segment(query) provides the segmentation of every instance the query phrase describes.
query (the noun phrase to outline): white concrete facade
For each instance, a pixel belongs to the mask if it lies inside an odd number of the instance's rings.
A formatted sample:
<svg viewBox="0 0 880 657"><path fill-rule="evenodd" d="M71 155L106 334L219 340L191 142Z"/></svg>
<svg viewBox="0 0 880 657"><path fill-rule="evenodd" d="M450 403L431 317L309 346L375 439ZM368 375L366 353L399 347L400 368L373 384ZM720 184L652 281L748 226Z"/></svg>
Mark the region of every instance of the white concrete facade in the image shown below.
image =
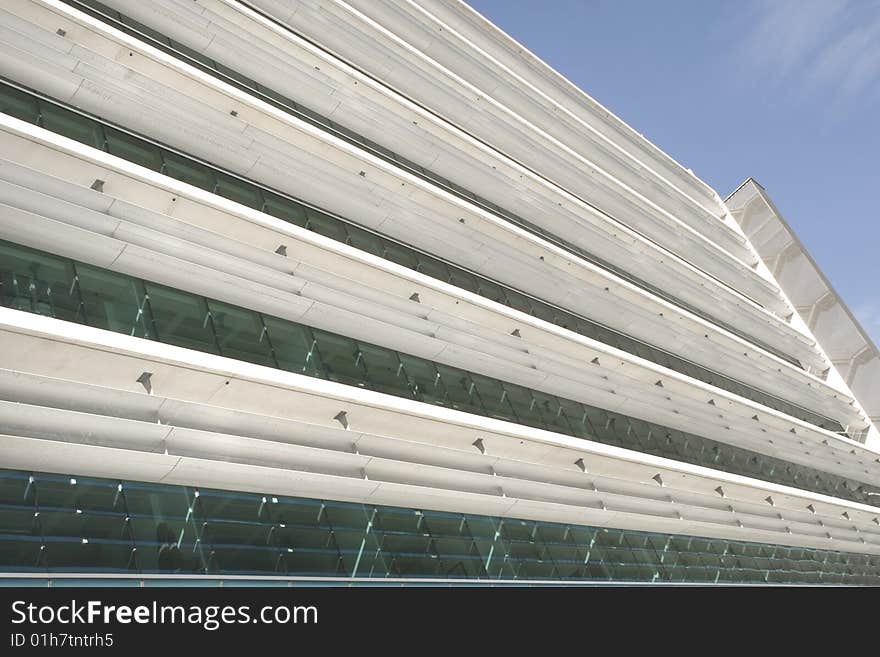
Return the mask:
<svg viewBox="0 0 880 657"><path fill-rule="evenodd" d="M753 456L804 469L803 487L737 472L742 464L701 465L461 411L9 308L0 311L0 467L297 496L880 555L880 355L757 183L749 181L724 202L714 190L458 0L156 0L106 0L95 14L74 0L10 0L0 7L0 77L23 93L132 134L268 190L284 195L643 343L655 351L636 354L343 243L55 131L0 111L0 240L324 331L704 439ZM739 386L710 384L657 360L659 350L723 377ZM814 472L857 485L860 499L815 492ZM138 21L149 34L119 23L113 11ZM817 425L813 414L839 424L840 432ZM299 105L341 129L306 118ZM786 405L783 411L759 401L769 396Z"/></svg>

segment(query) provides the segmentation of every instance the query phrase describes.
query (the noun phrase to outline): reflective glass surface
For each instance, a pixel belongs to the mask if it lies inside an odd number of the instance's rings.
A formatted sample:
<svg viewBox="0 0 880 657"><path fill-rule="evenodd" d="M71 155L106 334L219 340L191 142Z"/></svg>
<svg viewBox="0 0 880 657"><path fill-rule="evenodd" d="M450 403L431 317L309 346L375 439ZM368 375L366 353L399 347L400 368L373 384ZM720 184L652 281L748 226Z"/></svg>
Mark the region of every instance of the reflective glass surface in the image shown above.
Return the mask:
<svg viewBox="0 0 880 657"><path fill-rule="evenodd" d="M281 496L0 469L0 572L75 572L145 574L263 575L293 577L423 578L469 580L545 580L686 583L784 583L880 585L880 556L623 530Z"/></svg>

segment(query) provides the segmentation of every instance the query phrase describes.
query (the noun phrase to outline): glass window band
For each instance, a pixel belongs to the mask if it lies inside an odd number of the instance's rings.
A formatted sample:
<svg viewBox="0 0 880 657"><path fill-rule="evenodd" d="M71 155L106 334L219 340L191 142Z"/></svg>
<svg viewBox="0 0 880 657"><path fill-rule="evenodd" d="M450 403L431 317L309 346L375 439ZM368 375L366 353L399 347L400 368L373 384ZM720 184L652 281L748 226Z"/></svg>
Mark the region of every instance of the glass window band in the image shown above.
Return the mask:
<svg viewBox="0 0 880 657"><path fill-rule="evenodd" d="M872 489L863 483L705 438L534 390L333 333L292 322L0 240L0 304L7 307L307 375L471 413L531 426L863 503L872 504Z"/></svg>
<svg viewBox="0 0 880 657"><path fill-rule="evenodd" d="M47 106L56 114L66 111L66 121L55 123L68 126L63 134L97 148L283 220L311 230L382 258L390 260L580 334L600 341L810 423L842 434L846 432L839 422L741 383L735 380L587 319L560 309L517 291L354 225L347 221L251 182L236 177L82 114L61 108L58 104L5 83L0 78L0 111L44 127L43 112Z"/></svg>
<svg viewBox="0 0 880 657"><path fill-rule="evenodd" d="M441 187L465 200L473 203L597 266L611 272L629 282L739 336L744 339L797 366L802 367L798 360L782 351L763 342L730 325L722 320L690 304L571 242L562 238L498 205L356 133L284 96L266 88L255 81L184 46L162 35L95 0L62 0L89 13L140 39L145 39L158 48L211 73L275 106L378 156L383 159ZM724 287L734 289L708 272L702 272ZM750 298L755 304L761 304Z"/></svg>
<svg viewBox="0 0 880 657"><path fill-rule="evenodd" d="M666 583L819 584L880 585L880 556L805 548L447 512L221 490L35 472L0 470L0 568L5 572L68 572L189 575L196 574L385 579L536 580Z"/></svg>

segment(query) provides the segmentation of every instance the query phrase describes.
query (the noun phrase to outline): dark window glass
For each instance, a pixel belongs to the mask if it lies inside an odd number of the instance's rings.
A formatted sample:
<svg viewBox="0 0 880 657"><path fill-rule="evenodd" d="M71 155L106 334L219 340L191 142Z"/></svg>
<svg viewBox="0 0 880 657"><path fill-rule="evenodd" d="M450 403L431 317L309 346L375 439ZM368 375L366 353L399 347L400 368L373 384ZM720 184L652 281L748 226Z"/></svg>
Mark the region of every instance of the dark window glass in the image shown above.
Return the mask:
<svg viewBox="0 0 880 657"><path fill-rule="evenodd" d="M209 301L208 306L221 355L261 365L275 366L268 338L265 332L261 318L258 313L215 301Z"/></svg>
<svg viewBox="0 0 880 657"><path fill-rule="evenodd" d="M155 329L158 340L182 347L212 353L218 353L216 342L207 305L203 298L154 284L147 284L146 289Z"/></svg>
<svg viewBox="0 0 880 657"><path fill-rule="evenodd" d="M104 150L104 137L103 130L100 124L87 118L53 104L44 102L41 106L41 126L47 129L98 149Z"/></svg>
<svg viewBox="0 0 880 657"><path fill-rule="evenodd" d="M306 327L272 317L264 317L263 320L267 330L267 334L279 367L284 370L296 373L319 377L323 377L323 367L316 347L316 343L311 331Z"/></svg>
<svg viewBox="0 0 880 657"><path fill-rule="evenodd" d="M178 42L169 40L171 47L183 54L195 60L208 68L216 68L216 63L208 57Z"/></svg>
<svg viewBox="0 0 880 657"><path fill-rule="evenodd" d="M164 169L164 173L176 179L208 191L214 191L216 182L215 174L205 167L187 158L168 151L163 151Z"/></svg>
<svg viewBox="0 0 880 657"><path fill-rule="evenodd" d="M383 251L383 240L374 234L353 226L347 226L347 237L346 242L355 248L366 252L378 257L382 257Z"/></svg>
<svg viewBox="0 0 880 657"><path fill-rule="evenodd" d="M478 279L478 293L482 296L502 304L506 303L506 296L502 287L485 279Z"/></svg>
<svg viewBox="0 0 880 657"><path fill-rule="evenodd" d="M552 422L552 418L545 419L540 405L530 390L520 386L504 382L502 385L506 395L507 403L511 406L513 415L521 423L530 426L543 429L552 426L556 427Z"/></svg>
<svg viewBox="0 0 880 657"><path fill-rule="evenodd" d="M473 275L455 268L450 268L450 277L449 282L457 287L461 288L474 293L478 293L479 288L477 280Z"/></svg>
<svg viewBox="0 0 880 657"><path fill-rule="evenodd" d="M264 206L264 200L260 189L237 178L223 174L217 174L217 179L215 193L228 199L256 210L261 210Z"/></svg>
<svg viewBox="0 0 880 657"><path fill-rule="evenodd" d="M502 302L515 309L527 314L535 315L534 306L531 300L524 295L509 289L503 289L504 295L506 301Z"/></svg>
<svg viewBox="0 0 880 657"><path fill-rule="evenodd" d="M20 247L0 243L0 297L4 306L68 321L81 321L79 297L73 266L69 260Z"/></svg>
<svg viewBox="0 0 880 657"><path fill-rule="evenodd" d="M587 416L587 408L580 403L556 397L556 401L560 406L565 417L565 422L571 429L573 435L580 438L595 439L592 427Z"/></svg>
<svg viewBox="0 0 880 657"><path fill-rule="evenodd" d="M446 264L429 256L422 254L417 254L418 263L416 267L416 270L435 279L448 283L450 276L449 269Z"/></svg>
<svg viewBox="0 0 880 657"><path fill-rule="evenodd" d="M411 250L407 248L392 242L386 241L384 244L384 258L410 269L415 269L418 263L414 254Z"/></svg>
<svg viewBox="0 0 880 657"><path fill-rule="evenodd" d="M445 388L440 380L440 376L434 364L430 362L404 354L399 354L399 359L403 367L403 373L407 380L412 396L416 399L427 403L444 404L446 397Z"/></svg>
<svg viewBox="0 0 880 657"><path fill-rule="evenodd" d="M531 395L535 402L534 408L538 410L544 423L544 428L549 430L571 435L573 430L559 401L556 397L537 391L531 391Z"/></svg>
<svg viewBox="0 0 880 657"><path fill-rule="evenodd" d="M36 124L39 119L39 105L36 99L31 95L13 88L6 85L0 85L0 112L10 115L21 120Z"/></svg>
<svg viewBox="0 0 880 657"><path fill-rule="evenodd" d="M162 35L158 32L139 22L110 9L105 6L100 10L106 13L108 13L127 26L149 37L166 44L170 43L170 39ZM100 3L92 3L96 5L100 5Z"/></svg>
<svg viewBox="0 0 880 657"><path fill-rule="evenodd" d="M406 396L410 394L408 382L403 371L403 366L396 351L362 343L358 345L365 369L367 385L370 389L399 396Z"/></svg>
<svg viewBox="0 0 880 657"><path fill-rule="evenodd" d="M308 208L306 212L308 219L306 224L306 228L324 236L341 242L345 242L348 236L344 226L340 221L322 212Z"/></svg>
<svg viewBox="0 0 880 657"><path fill-rule="evenodd" d="M79 265L77 269L86 322L97 328L107 329L138 337L153 338L152 319L146 301L144 285L130 277L86 265Z"/></svg>
<svg viewBox="0 0 880 657"><path fill-rule="evenodd" d="M297 225L301 227L305 227L306 221L306 217L304 208L298 204L288 199L268 192L263 192L264 202L262 212L283 220Z"/></svg>
<svg viewBox="0 0 880 657"><path fill-rule="evenodd" d="M507 392L501 382L472 372L469 377L473 383L482 406L490 417L515 422L517 418L513 412Z"/></svg>
<svg viewBox="0 0 880 657"><path fill-rule="evenodd" d="M534 316L549 323L556 324L557 312L555 308L543 304L535 303L533 306Z"/></svg>
<svg viewBox="0 0 880 657"><path fill-rule="evenodd" d="M483 408L476 390L476 386L468 373L457 368L435 363L436 368L439 374L440 382L445 387L447 404L457 410L473 413L484 414Z"/></svg>
<svg viewBox="0 0 880 657"><path fill-rule="evenodd" d="M107 151L111 154L155 171L161 171L163 164L162 156L159 147L110 127L105 127Z"/></svg>
<svg viewBox="0 0 880 657"><path fill-rule="evenodd" d="M323 367L325 375L330 380L350 385L363 386L366 373L361 352L355 341L348 338L317 329L313 329L312 332L315 338Z"/></svg>

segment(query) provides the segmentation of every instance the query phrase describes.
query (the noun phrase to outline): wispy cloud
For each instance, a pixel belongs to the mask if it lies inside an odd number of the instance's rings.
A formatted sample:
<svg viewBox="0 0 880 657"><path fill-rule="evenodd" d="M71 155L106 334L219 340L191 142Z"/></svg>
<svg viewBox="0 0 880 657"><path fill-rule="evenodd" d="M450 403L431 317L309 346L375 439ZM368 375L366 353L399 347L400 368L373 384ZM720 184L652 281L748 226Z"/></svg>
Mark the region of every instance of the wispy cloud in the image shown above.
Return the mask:
<svg viewBox="0 0 880 657"><path fill-rule="evenodd" d="M855 308L854 313L859 322L873 340L875 345L880 346L880 301L872 302L868 301Z"/></svg>
<svg viewBox="0 0 880 657"><path fill-rule="evenodd" d="M740 15L736 32L740 37L734 49L736 63L741 73L778 87L780 91L806 97L822 97L832 105L845 106L855 101L872 103L880 99L880 0L753 0Z"/></svg>

